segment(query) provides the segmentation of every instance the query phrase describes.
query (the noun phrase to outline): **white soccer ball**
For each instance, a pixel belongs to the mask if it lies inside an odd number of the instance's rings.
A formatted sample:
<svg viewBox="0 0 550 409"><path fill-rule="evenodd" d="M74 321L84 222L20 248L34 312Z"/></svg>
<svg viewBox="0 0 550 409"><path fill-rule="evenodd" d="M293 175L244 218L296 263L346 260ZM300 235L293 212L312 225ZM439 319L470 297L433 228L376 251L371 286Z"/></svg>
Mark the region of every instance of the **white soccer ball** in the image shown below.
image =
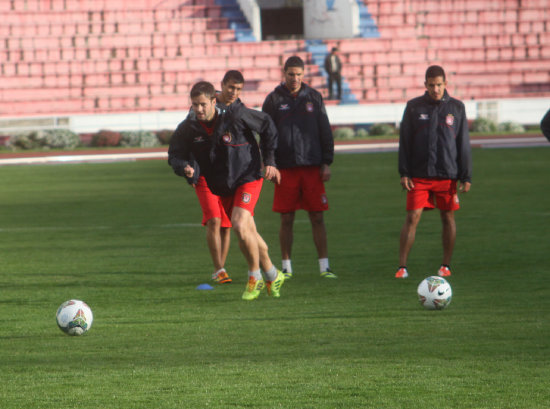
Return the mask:
<svg viewBox="0 0 550 409"><path fill-rule="evenodd" d="M93 322L93 313L89 306L84 301L73 299L62 303L58 309L56 315L57 326L64 332L69 335L77 336L85 333L90 330Z"/></svg>
<svg viewBox="0 0 550 409"><path fill-rule="evenodd" d="M452 297L452 290L450 284L444 278L437 276L430 276L423 280L419 285L417 289L418 298L423 307L430 310L441 310L445 308L450 304Z"/></svg>

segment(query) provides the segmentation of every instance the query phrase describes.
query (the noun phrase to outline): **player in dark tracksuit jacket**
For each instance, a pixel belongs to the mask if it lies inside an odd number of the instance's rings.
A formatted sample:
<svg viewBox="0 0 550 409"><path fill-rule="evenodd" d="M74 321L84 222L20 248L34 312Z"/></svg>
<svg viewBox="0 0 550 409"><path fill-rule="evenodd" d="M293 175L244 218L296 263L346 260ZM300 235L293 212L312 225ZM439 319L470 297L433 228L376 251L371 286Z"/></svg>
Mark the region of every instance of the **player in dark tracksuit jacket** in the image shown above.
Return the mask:
<svg viewBox="0 0 550 409"><path fill-rule="evenodd" d="M460 101L453 98L445 90L443 98L437 102L426 93L422 96L413 99L408 102L404 113L400 128L399 159L399 172L401 176L425 178L455 179L464 182L471 182L472 165L468 126L464 104Z"/></svg>
<svg viewBox="0 0 550 409"><path fill-rule="evenodd" d="M301 166L319 166L323 164L332 165L334 153L334 142L332 132L323 101L320 93L303 82L297 97L292 96L289 90L283 85L279 85L265 99L262 110L271 116L277 127L278 133L278 145L275 154L278 169L283 169Z"/></svg>
<svg viewBox="0 0 550 409"><path fill-rule="evenodd" d="M424 95L408 101L402 119L400 130L398 169L401 177L401 185L407 192L407 216L401 232L399 253L400 265L395 275L396 279L408 277L406 262L414 241L417 227L424 209L439 208L442 222L443 259L437 274L444 277L451 275L450 264L456 237L456 228L454 211L459 209L457 190L457 181L461 181L460 192L466 193L470 190L472 171L472 161L467 119L464 103L450 96L446 90L446 77L443 68L436 66L431 66L427 69L425 85L427 90Z"/></svg>
<svg viewBox="0 0 550 409"><path fill-rule="evenodd" d="M541 121L540 125L541 131L542 131L544 136L550 141L550 110L548 110L545 115Z"/></svg>
<svg viewBox="0 0 550 409"><path fill-rule="evenodd" d="M201 173L205 178L209 189L215 195L220 196L222 205L228 215L239 242L239 247L248 264L248 282L242 297L246 301L256 300L264 286L264 274L268 295L280 297L280 289L284 281L284 275L274 267L269 257L267 245L258 233L254 219L254 209L260 194L262 183L262 159L265 166L265 178L279 182L281 177L275 166L274 152L277 142L277 131L271 119L267 114L246 108L242 103L232 103L229 109L223 110L216 106L216 99L214 87L210 82L200 81L193 86L190 93L194 115L187 118L177 128L171 140L168 155L168 162L177 174L191 179L194 175L193 161L197 162ZM260 134L260 145L256 142L254 131Z"/></svg>
<svg viewBox="0 0 550 409"><path fill-rule="evenodd" d="M206 178L208 186L213 193L219 196L230 196L238 186L262 178L261 169L261 160L267 166L275 166L274 151L277 144L277 131L269 117L261 112L246 108L239 100L232 104L230 109L223 110L218 107L216 124L212 135L208 135L206 130L194 116L190 116L179 124L172 138L169 149L169 163L177 175L184 176L184 167L196 160L201 173ZM259 147L254 135L254 131L259 133L261 138Z"/></svg>
<svg viewBox="0 0 550 409"><path fill-rule="evenodd" d="M321 94L306 84L302 82L305 64L298 56L287 58L284 69L285 81L266 97L262 110L270 115L277 127L279 136L275 157L277 165L281 172L281 183L275 187L273 210L281 214L281 227L279 233L284 274L289 279L293 274L290 260L293 237L293 224L296 210L303 209L307 211L311 222L314 240L318 254L321 278L338 278L329 267L326 232L322 213L329 209L325 191L324 182L330 180L330 167L334 154L334 143L331 129Z"/></svg>

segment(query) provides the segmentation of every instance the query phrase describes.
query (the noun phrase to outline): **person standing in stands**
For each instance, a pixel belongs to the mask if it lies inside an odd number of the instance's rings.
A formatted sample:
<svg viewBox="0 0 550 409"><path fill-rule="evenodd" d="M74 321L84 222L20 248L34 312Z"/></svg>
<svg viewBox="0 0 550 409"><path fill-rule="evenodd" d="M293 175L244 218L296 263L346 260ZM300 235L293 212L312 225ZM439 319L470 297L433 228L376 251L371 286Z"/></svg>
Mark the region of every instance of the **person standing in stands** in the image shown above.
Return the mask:
<svg viewBox="0 0 550 409"><path fill-rule="evenodd" d="M267 245L257 231L253 215L255 206L259 197L262 185L262 158L265 169L265 178L278 183L281 175L275 166L274 153L277 143L277 131L270 118L264 113L247 108L237 100L225 111L217 107L216 94L213 86L210 82L200 81L193 86L190 94L194 116L186 118L177 128L171 140L167 161L177 175L193 178L196 169L192 165L196 162L212 193L220 197L224 209L229 217L239 242L239 246L248 264L248 283L242 296L243 300L255 300L266 285L268 295L278 298L284 279L282 272L277 270L270 260ZM254 132L260 134L260 147L256 140ZM262 269L266 279L264 283Z"/></svg>
<svg viewBox="0 0 550 409"><path fill-rule="evenodd" d="M292 56L286 60L284 67L284 82L278 86L266 98L262 108L274 121L279 133L278 146L275 152L276 163L281 172L281 183L275 186L273 206L273 211L280 213L281 221L279 236L281 249L283 273L287 279L293 276L291 257L293 241L293 227L296 210L302 209L307 210L312 227L313 239L317 251L321 278L338 278L329 267L327 236L323 213L329 208L324 183L329 180L331 175L330 166L333 161L334 151L334 142L332 132L321 94L303 82L305 64L299 56Z"/></svg>
<svg viewBox="0 0 550 409"><path fill-rule="evenodd" d="M212 280L220 284L227 284L232 282L225 268L225 264L230 245L230 234L231 222L225 211L220 197L212 193L209 188L203 175L200 175L200 171L197 164L194 163L195 172L192 178L188 178L188 182L194 187L203 213L202 223L206 228L206 233L207 243L214 267L214 272L212 275ZM217 104L220 110L224 110L229 109L232 104L238 100L242 89L244 85L244 78L240 72L235 70L226 71L221 83L221 91L217 95ZM191 109L190 116L194 116L194 112Z"/></svg>
<svg viewBox="0 0 550 409"><path fill-rule="evenodd" d="M328 77L328 86L329 94L328 99L333 101L333 86L335 82L337 89L337 99L341 101L342 91L342 79L341 75L342 65L341 61L338 55L338 49L334 46L326 57L324 61L324 68L327 73Z"/></svg>
<svg viewBox="0 0 550 409"><path fill-rule="evenodd" d="M467 119L464 104L455 98L450 97L446 89L447 83L445 73L442 67L434 65L428 68L425 75L425 94L407 102L400 129L398 168L401 177L400 182L403 189L407 191L407 216L400 235L399 258L400 265L395 275L396 278L408 278L407 263L408 256L414 242L417 227L424 209L439 208L442 225L443 259L437 275L445 277L451 275L450 264L456 237L456 228L454 212L459 209L459 201L457 193L457 181L460 181L460 192L466 193L471 189L472 161Z"/></svg>

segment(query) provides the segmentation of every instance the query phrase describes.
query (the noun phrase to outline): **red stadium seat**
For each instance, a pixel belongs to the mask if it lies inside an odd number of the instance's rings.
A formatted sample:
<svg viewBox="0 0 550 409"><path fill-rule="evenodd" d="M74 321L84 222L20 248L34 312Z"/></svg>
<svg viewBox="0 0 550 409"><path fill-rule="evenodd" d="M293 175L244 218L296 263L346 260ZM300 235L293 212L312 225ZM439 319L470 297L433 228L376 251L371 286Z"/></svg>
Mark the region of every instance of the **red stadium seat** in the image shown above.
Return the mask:
<svg viewBox="0 0 550 409"><path fill-rule="evenodd" d="M216 1L186 2L179 0L105 0L83 1L49 0L0 1L0 34L4 40L0 50L1 94L12 99L12 105L2 100L0 115L27 115L66 112L129 112L148 109L185 110L190 102L185 95L196 80L211 80L217 87L226 69L240 69L248 80L242 100L249 106L260 106L266 96L282 79L282 64L289 55L299 55L307 61L305 82L327 92L323 68L313 64L304 39L242 43L235 41L235 33ZM402 102L423 92L423 75L427 66L434 63L444 66L449 74L453 92L463 98L489 98L538 95L546 90L539 84L549 81L550 52L549 13L547 0L522 0L520 9L517 0L418 0L407 2L400 0L363 0L380 33L380 38L331 39L325 41L327 49L338 46L344 65L343 75L352 92L361 103Z"/></svg>

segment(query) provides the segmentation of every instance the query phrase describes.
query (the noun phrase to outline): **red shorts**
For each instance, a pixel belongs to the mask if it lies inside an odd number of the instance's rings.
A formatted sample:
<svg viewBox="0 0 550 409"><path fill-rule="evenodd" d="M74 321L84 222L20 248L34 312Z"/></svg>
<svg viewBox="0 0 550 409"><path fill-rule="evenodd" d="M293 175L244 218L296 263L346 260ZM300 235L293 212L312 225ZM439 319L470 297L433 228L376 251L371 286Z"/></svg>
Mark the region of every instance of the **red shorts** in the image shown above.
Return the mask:
<svg viewBox="0 0 550 409"><path fill-rule="evenodd" d="M204 177L200 176L196 185L195 189L203 214L202 225L206 225L207 221L213 218L221 218L221 227L232 227L230 220L225 211L220 197L213 194L208 187Z"/></svg>
<svg viewBox="0 0 550 409"><path fill-rule="evenodd" d="M232 196L228 196L220 197L222 203L226 213L231 218L233 207L239 207L248 210L254 217L254 210L260 195L263 182L263 179L259 179L254 181L246 183L238 187Z"/></svg>
<svg viewBox="0 0 550 409"><path fill-rule="evenodd" d="M412 178L415 188L407 193L407 201L406 210L414 210L423 208L427 210L437 208L441 210L449 210L453 211L459 209L459 201L457 193L457 184L456 180L444 179L436 179Z"/></svg>
<svg viewBox="0 0 550 409"><path fill-rule="evenodd" d="M320 166L310 166L306 167L298 167L280 170L281 176L281 183L275 185L273 205L272 209L274 212L285 213L293 212L301 209L312 212L325 211L329 208L326 194L324 184L321 178L320 170Z"/></svg>

